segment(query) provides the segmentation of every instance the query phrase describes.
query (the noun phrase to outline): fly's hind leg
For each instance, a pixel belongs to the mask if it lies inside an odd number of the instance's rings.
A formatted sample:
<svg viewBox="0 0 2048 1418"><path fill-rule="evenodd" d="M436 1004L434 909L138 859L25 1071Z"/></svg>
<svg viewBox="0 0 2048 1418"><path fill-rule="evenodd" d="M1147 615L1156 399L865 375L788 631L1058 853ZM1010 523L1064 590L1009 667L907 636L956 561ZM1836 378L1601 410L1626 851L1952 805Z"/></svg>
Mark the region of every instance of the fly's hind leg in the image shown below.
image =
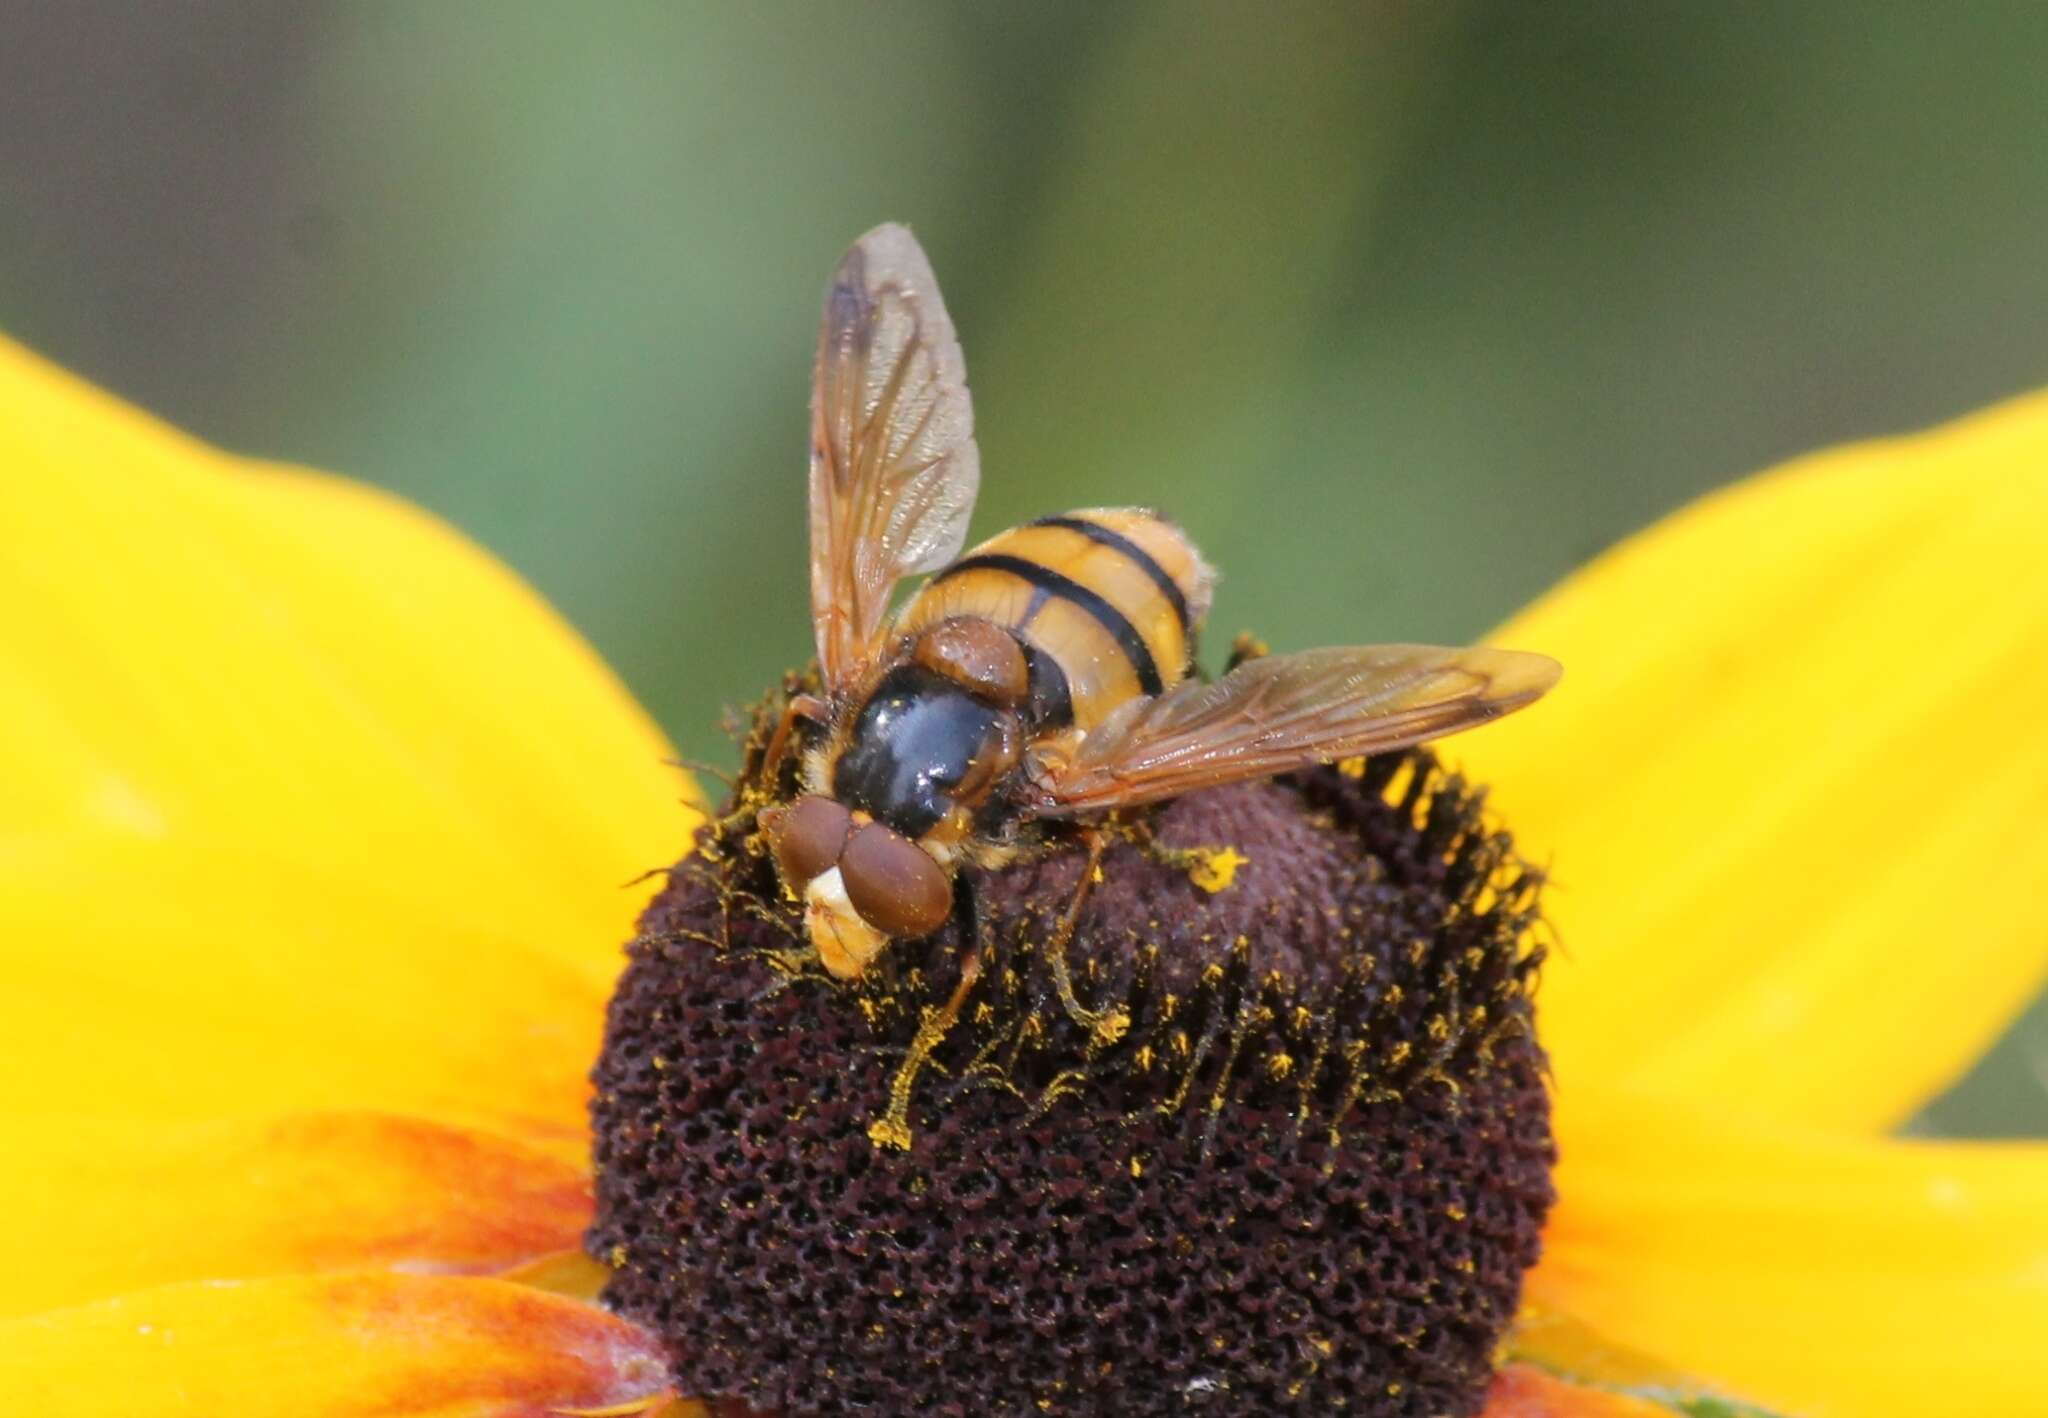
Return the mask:
<svg viewBox="0 0 2048 1418"><path fill-rule="evenodd" d="M1089 894L1101 875L1101 861L1107 844L1103 834L1092 829L1082 830L1088 854L1074 894L1045 951L1061 1003L1075 1023L1089 1031L1092 1047L1099 1048L1113 1044L1126 1033L1131 1023L1129 1014L1121 1009L1091 1009L1082 1004L1075 992L1066 954Z"/></svg>
<svg viewBox="0 0 2048 1418"><path fill-rule="evenodd" d="M962 958L958 983L943 1008L926 1007L922 1012L919 1029L891 1081L889 1104L884 1116L868 1126L869 1139L878 1147L906 1151L912 1142L908 1113L917 1075L946 1038L959 1017L966 1000L980 978L986 943L986 927L977 908L969 873L963 870L955 879L955 917L963 923L962 936L971 941Z"/></svg>
<svg viewBox="0 0 2048 1418"><path fill-rule="evenodd" d="M794 741L795 726L800 719L822 724L828 712L826 702L810 694L795 694L787 701L757 760L758 767L743 778L743 789L732 812L718 822L716 835L722 836L728 827L748 825L758 830L748 843L748 849L758 855L771 850L790 801L784 797L781 781L783 766ZM794 900L797 893L784 881L784 894Z"/></svg>
<svg viewBox="0 0 2048 1418"><path fill-rule="evenodd" d="M811 694L798 694L790 698L763 751L760 781L772 791L778 783L783 760L788 750L795 725L798 719L820 722L824 719L827 707L824 701Z"/></svg>

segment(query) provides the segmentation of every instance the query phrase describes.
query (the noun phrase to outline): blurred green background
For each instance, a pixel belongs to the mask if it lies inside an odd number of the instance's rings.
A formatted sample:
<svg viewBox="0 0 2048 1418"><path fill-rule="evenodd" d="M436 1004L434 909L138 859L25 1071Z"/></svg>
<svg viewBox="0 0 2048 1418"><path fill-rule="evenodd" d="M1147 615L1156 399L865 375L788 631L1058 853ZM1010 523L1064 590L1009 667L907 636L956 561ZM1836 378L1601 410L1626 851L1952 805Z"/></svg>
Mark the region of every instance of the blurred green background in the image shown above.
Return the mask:
<svg viewBox="0 0 2048 1418"><path fill-rule="evenodd" d="M2048 379L2048 5L1504 3L683 5L3 3L0 19L0 328L223 446L345 471L397 489L454 520L525 573L597 643L690 755L729 759L716 720L807 654L802 498L808 359L823 279L848 240L883 218L912 222L936 263L970 361L986 476L976 535L1075 504L1154 502L1180 517L1225 572L1211 644L1254 626L1278 645L1473 637L1599 547L1707 488L1813 445L1922 426ZM2048 1011L2039 1010L1919 1126L1945 1131L2048 1133Z"/></svg>

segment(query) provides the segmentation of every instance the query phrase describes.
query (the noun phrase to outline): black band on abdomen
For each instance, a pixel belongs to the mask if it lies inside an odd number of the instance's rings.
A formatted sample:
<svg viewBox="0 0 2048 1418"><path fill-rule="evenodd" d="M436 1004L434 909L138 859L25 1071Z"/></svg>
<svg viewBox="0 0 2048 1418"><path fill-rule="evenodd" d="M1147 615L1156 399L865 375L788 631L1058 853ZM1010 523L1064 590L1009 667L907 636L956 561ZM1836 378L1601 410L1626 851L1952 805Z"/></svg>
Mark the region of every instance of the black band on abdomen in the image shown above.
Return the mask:
<svg viewBox="0 0 2048 1418"><path fill-rule="evenodd" d="M1107 526L1082 518L1062 515L1042 518L1028 525L1061 528L1074 531L1099 544L1116 550L1141 569L1154 583L1171 604L1185 637L1192 630L1190 611L1181 587L1143 547Z"/></svg>
<svg viewBox="0 0 2048 1418"><path fill-rule="evenodd" d="M1143 694L1161 694L1163 686L1154 657L1140 634L1126 617L1098 593L1052 569L1014 555L992 553L967 557L950 565L934 577L931 584L936 585L952 577L977 570L1001 571L1017 576L1038 589L1073 604L1094 619L1113 638L1134 671Z"/></svg>

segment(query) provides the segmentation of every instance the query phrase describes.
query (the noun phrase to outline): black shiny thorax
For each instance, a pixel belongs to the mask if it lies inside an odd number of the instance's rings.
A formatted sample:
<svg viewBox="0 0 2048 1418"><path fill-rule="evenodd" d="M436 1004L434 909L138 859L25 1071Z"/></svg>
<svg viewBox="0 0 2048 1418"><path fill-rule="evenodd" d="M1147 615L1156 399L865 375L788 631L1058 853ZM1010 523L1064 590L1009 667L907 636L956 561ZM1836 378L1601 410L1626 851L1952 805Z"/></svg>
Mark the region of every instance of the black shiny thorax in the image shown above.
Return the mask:
<svg viewBox="0 0 2048 1418"><path fill-rule="evenodd" d="M957 792L977 759L991 752L1015 729L1014 716L975 697L951 680L915 664L897 666L885 674L860 708L832 773L831 794L847 807L862 810L907 836L921 837L957 806L975 806L960 802Z"/></svg>

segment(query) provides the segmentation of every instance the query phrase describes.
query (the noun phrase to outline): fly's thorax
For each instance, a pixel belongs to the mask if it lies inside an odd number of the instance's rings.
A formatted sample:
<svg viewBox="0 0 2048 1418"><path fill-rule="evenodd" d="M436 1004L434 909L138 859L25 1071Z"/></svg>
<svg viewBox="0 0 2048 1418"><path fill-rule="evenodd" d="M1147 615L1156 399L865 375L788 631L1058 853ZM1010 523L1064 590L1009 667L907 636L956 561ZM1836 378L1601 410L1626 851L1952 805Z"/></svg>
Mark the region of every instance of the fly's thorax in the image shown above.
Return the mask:
<svg viewBox="0 0 2048 1418"><path fill-rule="evenodd" d="M994 704L945 675L914 661L889 667L862 698L848 708L823 787L850 809L868 814L906 836L918 839L970 814L988 798L1015 763L1023 747L1024 727L1018 712Z"/></svg>
<svg viewBox="0 0 2048 1418"><path fill-rule="evenodd" d="M1021 712L1029 703L1030 677L1023 648L1005 629L983 622L950 622L934 631L902 638L859 688L831 703L816 723L824 732L805 751L800 796L765 806L757 819L786 891L804 902L808 933L827 971L842 979L857 978L889 939L927 935L950 914L953 875L963 861L986 864L1008 856L984 840L1000 791L1023 757L1027 732Z"/></svg>

